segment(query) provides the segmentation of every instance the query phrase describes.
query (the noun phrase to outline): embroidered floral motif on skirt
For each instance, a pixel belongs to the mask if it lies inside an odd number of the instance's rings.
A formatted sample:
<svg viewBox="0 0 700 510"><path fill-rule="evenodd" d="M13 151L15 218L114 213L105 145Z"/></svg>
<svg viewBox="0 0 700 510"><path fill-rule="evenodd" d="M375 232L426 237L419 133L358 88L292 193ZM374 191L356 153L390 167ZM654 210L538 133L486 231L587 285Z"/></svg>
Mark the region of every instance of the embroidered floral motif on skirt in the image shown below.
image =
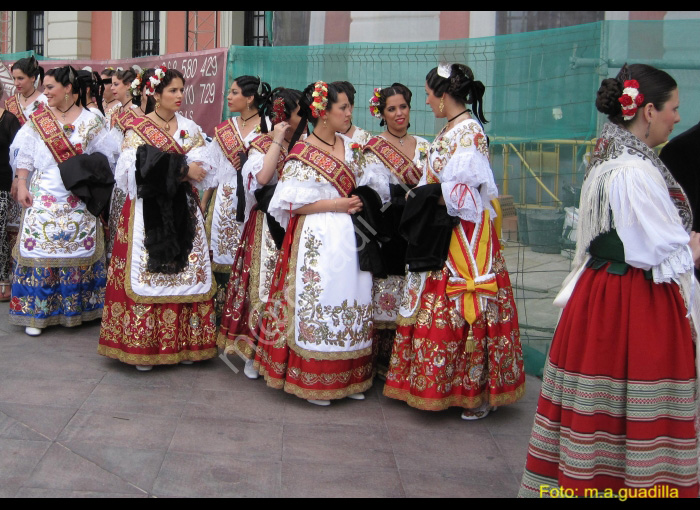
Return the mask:
<svg viewBox="0 0 700 510"><path fill-rule="evenodd" d="M585 489L609 490L617 494L623 489L664 487L676 489L680 497L698 497L698 442L694 423L697 413L695 349L683 299L676 284L656 284L646 279L641 269L630 268L625 275L609 274L605 266L597 270L589 268L583 272L562 315L553 339L545 371L519 496L540 497L540 486L563 487L582 495Z"/></svg>
<svg viewBox="0 0 700 510"><path fill-rule="evenodd" d="M137 303L128 297L124 288L129 240L129 219L131 208L131 200L127 198L122 209L108 273L104 312L97 353L134 365L148 365L175 364L185 360L196 361L213 358L218 354L215 337L216 329L213 300L191 303Z"/></svg>
<svg viewBox="0 0 700 510"><path fill-rule="evenodd" d="M28 267L16 264L12 276L12 296L9 309L9 322L15 325L42 328L53 325L76 326L85 321L99 319L102 315L107 277L104 255L92 265L73 267Z"/></svg>
<svg viewBox="0 0 700 510"><path fill-rule="evenodd" d="M473 325L473 348L468 347L469 325L456 309L455 302L447 298L446 291L449 275L448 267L429 273L422 291L418 297L420 301L415 316L411 319L400 317L384 390L386 396L403 400L413 407L425 410L442 410L452 406L475 408L486 402L495 407L513 403L524 395L525 377L517 314L513 293L505 262L499 250L494 246L492 270L496 276L498 291L496 300L489 300L484 311ZM462 220L462 225L469 239L473 236L474 224ZM408 284L405 293L413 292Z"/></svg>
<svg viewBox="0 0 700 510"><path fill-rule="evenodd" d="M263 314L260 336L256 350L254 366L264 378L268 386L288 392L301 398L329 400L343 398L349 395L366 391L372 384L372 354L351 359L341 360L321 360L305 358L297 354L287 343L288 327L294 328L294 318L287 315L286 289L288 277L295 278L295 267L290 273L290 266L295 263L299 242L297 233L301 231L303 224L303 216L293 216L287 228L283 245L275 268L268 301Z"/></svg>

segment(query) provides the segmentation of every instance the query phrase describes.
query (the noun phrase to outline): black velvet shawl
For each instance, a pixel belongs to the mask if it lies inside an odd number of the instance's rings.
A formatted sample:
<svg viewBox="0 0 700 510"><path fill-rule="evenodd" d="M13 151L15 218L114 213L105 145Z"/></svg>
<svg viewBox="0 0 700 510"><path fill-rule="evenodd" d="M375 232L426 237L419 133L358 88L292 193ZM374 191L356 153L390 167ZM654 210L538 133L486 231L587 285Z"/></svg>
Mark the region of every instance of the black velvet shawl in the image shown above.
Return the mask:
<svg viewBox="0 0 700 510"><path fill-rule="evenodd" d="M88 211L96 217L101 217L107 223L109 214L109 205L113 187L115 182L112 171L107 158L104 154L98 152L91 154L80 154L72 157L64 162L57 164L65 187L86 203Z"/></svg>
<svg viewBox="0 0 700 510"><path fill-rule="evenodd" d="M255 197L257 202L257 206L259 210L265 213L268 228L278 250L281 249L285 233L285 230L273 216L268 213L269 204L274 194L276 188L276 184L271 185L266 185L254 192Z"/></svg>
<svg viewBox="0 0 700 510"><path fill-rule="evenodd" d="M349 194L360 197L363 204L362 210L352 215L358 254L359 265L361 270L368 271L374 276L380 278L387 278L387 273L383 263L380 248L380 243L384 243L390 240L383 215L381 211L382 206L381 199L375 190L367 186L359 186Z"/></svg>
<svg viewBox="0 0 700 510"><path fill-rule="evenodd" d="M436 270L441 270L447 258L453 228L459 223L459 218L450 216L445 205L437 204L442 194L441 184L437 183L420 186L413 189L413 196L408 198L402 217L399 229L400 233L408 242L406 260L409 270L413 272Z"/></svg>
<svg viewBox="0 0 700 510"><path fill-rule="evenodd" d="M174 274L183 270L187 265L196 232L196 217L194 209L196 204L191 185L182 179L187 175L188 169L186 155L164 152L145 143L137 148L136 169L137 197L143 199L143 217L145 232L144 245L148 253L147 271Z"/></svg>

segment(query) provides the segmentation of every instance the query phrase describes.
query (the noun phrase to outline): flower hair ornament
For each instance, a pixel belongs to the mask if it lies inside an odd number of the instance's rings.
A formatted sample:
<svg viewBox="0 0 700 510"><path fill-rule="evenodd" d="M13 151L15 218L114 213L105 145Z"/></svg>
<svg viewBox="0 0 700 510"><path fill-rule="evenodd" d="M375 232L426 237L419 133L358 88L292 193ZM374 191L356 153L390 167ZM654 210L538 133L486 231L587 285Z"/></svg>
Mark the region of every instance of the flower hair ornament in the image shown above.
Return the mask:
<svg viewBox="0 0 700 510"><path fill-rule="evenodd" d="M167 69L164 65L159 67L155 68L154 75L149 78L145 85L145 91L146 95L154 95L155 89L161 82L164 77Z"/></svg>
<svg viewBox="0 0 700 510"><path fill-rule="evenodd" d="M314 86L314 91L312 94L313 99L310 107L313 118L319 118L321 113L327 108L328 98L327 99L328 91L328 87L326 83L322 81L317 81Z"/></svg>
<svg viewBox="0 0 700 510"><path fill-rule="evenodd" d="M633 119L639 107L644 102L644 95L639 92L639 84L637 80L625 80L624 83L623 95L618 100L622 106L623 119L626 121Z"/></svg>
<svg viewBox="0 0 700 510"><path fill-rule="evenodd" d="M272 109L271 120L274 125L287 120L287 116L285 112L285 103L283 97L279 97L274 100Z"/></svg>
<svg viewBox="0 0 700 510"><path fill-rule="evenodd" d="M441 77L447 79L450 77L451 73L452 64L447 62L442 62L438 65L437 70L437 74Z"/></svg>
<svg viewBox="0 0 700 510"><path fill-rule="evenodd" d="M141 69L141 68L137 66L133 66L133 70L137 70L137 75L135 79L131 83L129 87L129 91L132 97L138 97L140 94L139 88L142 82L145 71Z"/></svg>
<svg viewBox="0 0 700 510"><path fill-rule="evenodd" d="M380 93L382 89L377 87L375 88L372 96L369 101L369 105L370 105L369 109L372 116L376 118L381 118L381 114L379 109L379 105Z"/></svg>

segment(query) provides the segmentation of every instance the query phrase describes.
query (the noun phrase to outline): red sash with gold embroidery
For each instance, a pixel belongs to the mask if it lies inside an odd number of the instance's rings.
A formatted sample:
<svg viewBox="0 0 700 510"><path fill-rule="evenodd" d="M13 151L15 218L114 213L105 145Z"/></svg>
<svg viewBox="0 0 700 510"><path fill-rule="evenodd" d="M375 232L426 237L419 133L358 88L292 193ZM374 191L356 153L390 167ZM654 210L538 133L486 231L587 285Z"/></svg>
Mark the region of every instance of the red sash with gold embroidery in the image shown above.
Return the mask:
<svg viewBox="0 0 700 510"><path fill-rule="evenodd" d="M5 108L9 111L16 116L20 123L20 125L24 125L26 123L27 119L24 114L23 110L19 101L16 96L12 96L5 101Z"/></svg>
<svg viewBox="0 0 700 510"><path fill-rule="evenodd" d="M83 153L81 144L72 145L62 127L51 110L42 103L30 118L41 138L50 150L57 163L62 163L74 156Z"/></svg>
<svg viewBox="0 0 700 510"><path fill-rule="evenodd" d="M238 132L233 124L233 119L229 119L217 126L214 131L214 137L219 145L228 161L233 165L234 158L240 151L247 152L245 145Z"/></svg>
<svg viewBox="0 0 700 510"><path fill-rule="evenodd" d="M262 134L254 139L250 144L249 149L254 148L263 154L266 154L273 143L273 137L268 134ZM281 147L277 168L277 170L279 173L282 169L287 155L287 151L285 147Z"/></svg>
<svg viewBox="0 0 700 510"><path fill-rule="evenodd" d="M180 154L186 153L170 134L166 132L162 129L154 122L150 118L133 115L125 115L120 121L124 123L124 130L131 129L139 135L148 144L159 149L164 152L168 152Z"/></svg>
<svg viewBox="0 0 700 510"><path fill-rule="evenodd" d="M417 167L406 156L385 140L379 137L372 137L364 147L364 151L370 151L378 157L387 168L401 181L411 186L415 186L419 181L422 175L421 169Z"/></svg>
<svg viewBox="0 0 700 510"><path fill-rule="evenodd" d="M111 123L111 127L118 126L122 131L126 131L127 127L126 126L128 122L132 117L138 116L134 113L132 108L130 108L125 111L117 114L113 114L110 119Z"/></svg>
<svg viewBox="0 0 700 510"><path fill-rule="evenodd" d="M316 170L329 182L333 185L342 197L346 198L356 186L355 176L351 169L342 161L331 155L305 142L297 142L290 153L287 159L290 160L296 159L312 167Z"/></svg>

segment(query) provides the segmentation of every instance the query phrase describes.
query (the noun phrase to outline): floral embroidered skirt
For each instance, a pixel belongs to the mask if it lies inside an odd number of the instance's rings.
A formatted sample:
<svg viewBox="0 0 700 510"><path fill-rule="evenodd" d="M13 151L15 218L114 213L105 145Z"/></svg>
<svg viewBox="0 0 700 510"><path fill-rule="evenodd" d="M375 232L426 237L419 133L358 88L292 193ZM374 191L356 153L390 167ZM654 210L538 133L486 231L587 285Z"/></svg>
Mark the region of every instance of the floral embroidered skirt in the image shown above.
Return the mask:
<svg viewBox="0 0 700 510"><path fill-rule="evenodd" d="M387 374L397 326L396 321L398 316L400 300L402 296L405 276L390 275L386 278L373 278L373 296L374 318L373 345L375 373L385 380Z"/></svg>
<svg viewBox="0 0 700 510"><path fill-rule="evenodd" d="M270 283L266 280L272 277L279 253L266 227L266 215L255 207L246 223L235 257L230 280L227 287L226 300L223 310L217 343L220 348L235 352L251 360L255 357L255 351L259 335L262 314L264 310Z"/></svg>
<svg viewBox="0 0 700 510"><path fill-rule="evenodd" d="M74 267L30 267L16 264L12 276L12 294L9 313L9 322L15 325L42 328L53 325L76 326L83 322L101 318L105 296L105 289L107 278L104 254L102 258L90 265Z"/></svg>
<svg viewBox="0 0 700 510"><path fill-rule="evenodd" d="M400 316L384 390L386 396L407 402L410 406L425 410L442 410L452 406L475 408L483 403L498 406L514 403L524 395L525 377L517 314L511 285L505 262L499 250L494 245L492 270L495 274L498 289L497 298L489 301L484 311L473 324L473 331L446 295L449 272L446 266L441 270L429 272L421 291L414 297L420 301L416 313L410 318ZM461 224L470 240L474 230L474 224L462 220ZM416 292L407 281L405 293ZM491 238L496 239L495 229Z"/></svg>
<svg viewBox="0 0 700 510"><path fill-rule="evenodd" d="M294 334L294 316L288 316L286 284L288 277L295 277L296 268L292 266L296 257L299 241L294 241L296 229L302 229L299 219L304 216L293 216L287 228L284 243L277 261L268 301L263 314L262 324L256 350L254 366L264 378L268 386L286 391L300 398L330 400L343 398L349 395L366 391L372 384L372 353L351 359L321 360L302 356L289 346L287 339L290 334Z"/></svg>
<svg viewBox="0 0 700 510"><path fill-rule="evenodd" d="M134 365L152 365L175 364L181 361L198 361L212 358L218 355L215 338L216 329L213 300L191 303L186 302L168 303L140 303L133 300L127 295L124 287L128 252L131 201L128 197L124 204L113 246L112 256L108 272L104 311L97 353Z"/></svg>
<svg viewBox="0 0 700 510"><path fill-rule="evenodd" d="M605 266L597 270L589 268L583 272L561 317L552 342L528 450L526 467L519 494L523 497L540 497L540 486L564 487L581 496L587 487L617 493L624 488L647 488L665 486L676 489L680 497L698 497L698 443L694 422L697 418L695 349L683 299L676 284L656 284L645 278L643 270L631 268L622 276L608 273Z"/></svg>

